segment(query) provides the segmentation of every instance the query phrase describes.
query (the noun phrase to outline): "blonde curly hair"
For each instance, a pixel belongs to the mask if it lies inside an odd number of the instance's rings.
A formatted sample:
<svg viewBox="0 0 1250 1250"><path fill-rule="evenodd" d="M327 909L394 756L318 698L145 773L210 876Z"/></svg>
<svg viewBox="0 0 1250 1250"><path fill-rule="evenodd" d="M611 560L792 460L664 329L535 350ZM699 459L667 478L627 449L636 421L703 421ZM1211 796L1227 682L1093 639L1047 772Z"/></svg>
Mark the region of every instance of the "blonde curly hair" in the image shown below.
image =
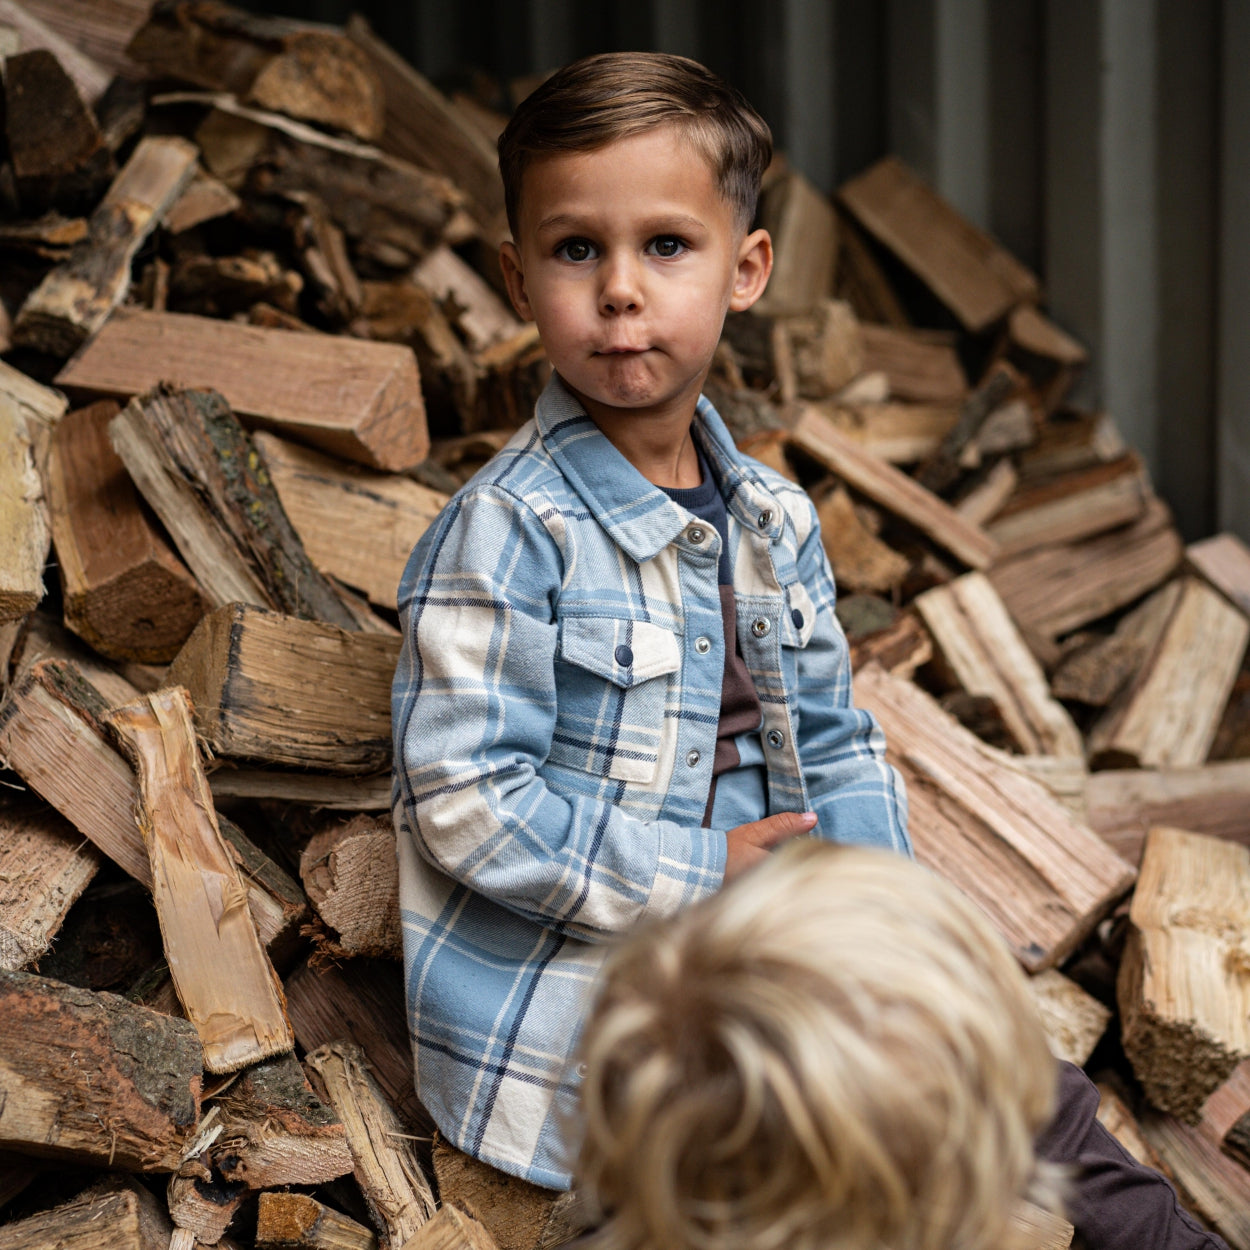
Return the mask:
<svg viewBox="0 0 1250 1250"><path fill-rule="evenodd" d="M611 956L581 1045L585 1073L579 1185L603 1222L593 1244L609 1250L995 1250L1008 1243L1010 1215L1025 1192L1053 1207L1057 1190L1036 1163L1033 1140L1052 1114L1056 1070L1022 973L985 916L937 876L894 854L796 841L714 897L669 922L637 932Z"/></svg>

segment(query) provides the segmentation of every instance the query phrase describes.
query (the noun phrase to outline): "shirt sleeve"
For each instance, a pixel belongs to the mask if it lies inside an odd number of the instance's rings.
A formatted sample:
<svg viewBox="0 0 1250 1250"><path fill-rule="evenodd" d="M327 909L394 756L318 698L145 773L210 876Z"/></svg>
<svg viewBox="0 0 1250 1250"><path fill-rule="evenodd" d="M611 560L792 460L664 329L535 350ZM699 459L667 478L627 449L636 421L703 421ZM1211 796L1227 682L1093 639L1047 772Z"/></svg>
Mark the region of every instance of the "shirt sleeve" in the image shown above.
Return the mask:
<svg viewBox="0 0 1250 1250"><path fill-rule="evenodd" d="M836 595L833 576L810 501L804 501L810 514L810 527L799 548L796 568L815 606L815 623L808 645L798 652L799 755L812 806L819 816L818 834L839 843L884 847L911 855L904 780L885 759L885 737L872 713L853 706L851 667L848 644L834 610Z"/></svg>
<svg viewBox="0 0 1250 1250"><path fill-rule="evenodd" d="M396 826L425 860L474 891L549 928L593 942L624 932L646 917L670 915L721 886L725 858L725 834L666 821L636 819L609 802L554 792L541 776L556 723L554 667L558 634L556 606L563 573L561 548L531 507L497 485L485 485L454 499L418 544L401 584L400 605L404 639L392 692Z"/></svg>

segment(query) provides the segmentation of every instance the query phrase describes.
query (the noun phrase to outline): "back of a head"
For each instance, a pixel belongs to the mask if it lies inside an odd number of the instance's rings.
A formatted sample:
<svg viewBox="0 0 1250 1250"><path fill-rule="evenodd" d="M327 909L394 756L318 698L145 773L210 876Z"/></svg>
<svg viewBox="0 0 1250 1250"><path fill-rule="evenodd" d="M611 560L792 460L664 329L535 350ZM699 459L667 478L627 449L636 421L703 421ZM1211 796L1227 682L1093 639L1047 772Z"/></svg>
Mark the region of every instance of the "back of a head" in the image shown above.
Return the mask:
<svg viewBox="0 0 1250 1250"><path fill-rule="evenodd" d="M1050 1117L1055 1069L1020 970L986 919L948 884L897 855L805 841L787 847L725 890L669 923L640 932L612 956L584 1040L584 1140L579 1182L607 1216L599 1242L623 1250L986 1250L1003 1244L1009 1216L1035 1175L1034 1138Z"/></svg>
<svg viewBox="0 0 1250 1250"><path fill-rule="evenodd" d="M519 104L498 142L499 164L509 222L516 237L522 179L528 164L546 155L594 151L612 142L664 125L674 126L711 167L721 194L731 205L743 230L750 226L763 174L771 158L771 135L766 124L741 93L699 63L681 56L652 52L617 52L587 56L555 72Z"/></svg>

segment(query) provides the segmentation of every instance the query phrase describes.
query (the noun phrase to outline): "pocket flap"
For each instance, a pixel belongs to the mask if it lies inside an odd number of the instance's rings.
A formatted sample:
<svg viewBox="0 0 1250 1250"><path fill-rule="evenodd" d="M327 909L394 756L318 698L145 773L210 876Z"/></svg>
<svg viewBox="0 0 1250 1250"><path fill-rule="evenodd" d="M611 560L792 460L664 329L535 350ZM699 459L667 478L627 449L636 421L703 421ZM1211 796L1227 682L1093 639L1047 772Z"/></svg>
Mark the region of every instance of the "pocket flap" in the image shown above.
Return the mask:
<svg viewBox="0 0 1250 1250"><path fill-rule="evenodd" d="M655 677L677 671L681 664L681 647L675 634L653 623L617 618L589 617L570 617L561 623L560 655L563 660L595 674L622 688L627 688Z"/></svg>

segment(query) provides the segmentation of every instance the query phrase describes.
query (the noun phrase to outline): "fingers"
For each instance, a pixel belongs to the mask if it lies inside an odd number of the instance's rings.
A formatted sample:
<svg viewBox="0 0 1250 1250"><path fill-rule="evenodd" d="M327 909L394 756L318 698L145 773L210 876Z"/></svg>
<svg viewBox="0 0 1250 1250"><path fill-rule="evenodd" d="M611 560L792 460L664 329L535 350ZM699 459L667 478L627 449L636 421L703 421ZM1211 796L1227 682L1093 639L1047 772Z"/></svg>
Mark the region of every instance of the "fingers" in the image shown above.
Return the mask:
<svg viewBox="0 0 1250 1250"><path fill-rule="evenodd" d="M791 838L809 833L815 827L817 818L814 812L792 813L779 814L731 829L727 834L727 852L724 880L730 880L766 857L773 847Z"/></svg>

